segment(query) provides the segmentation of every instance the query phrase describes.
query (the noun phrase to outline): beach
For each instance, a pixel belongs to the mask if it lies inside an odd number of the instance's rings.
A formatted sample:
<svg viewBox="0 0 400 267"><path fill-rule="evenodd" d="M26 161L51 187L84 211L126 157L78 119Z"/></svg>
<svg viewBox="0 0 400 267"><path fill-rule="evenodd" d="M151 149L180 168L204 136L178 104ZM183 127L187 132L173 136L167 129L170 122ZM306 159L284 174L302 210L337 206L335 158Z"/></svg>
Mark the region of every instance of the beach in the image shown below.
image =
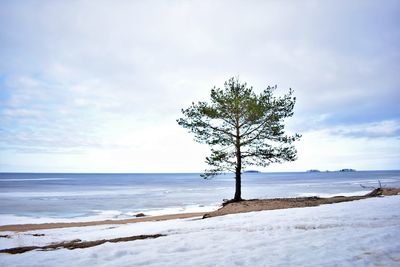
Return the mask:
<svg viewBox="0 0 400 267"><path fill-rule="evenodd" d="M284 209L304 207L310 207L359 200L374 197L400 195L400 189L394 188L383 188L374 190L363 196L338 196L327 198L313 197L291 198L261 199L256 199L238 202L229 203L225 204L220 208L216 210L207 212L168 214L155 216L146 216L143 214L135 218L118 220L102 220L82 222L52 223L30 224L24 224L6 225L0 226L0 232L5 231L24 232L26 231L76 227L82 227L99 225L118 224L125 224L146 222L172 220L179 219L194 218L198 217L203 219L207 218L233 214L267 210Z"/></svg>
<svg viewBox="0 0 400 267"><path fill-rule="evenodd" d="M383 172L317 174L247 174L246 195L257 196L244 201L231 203L217 200L232 183L225 177L213 181L193 180L197 175L104 175L60 175L53 177L40 175L4 178L0 196L5 202L14 200L15 214L4 213L0 215L0 266L107 266L111 263L115 266L265 266L293 265L314 266L362 266L366 264L390 266L398 265L400 261L398 241L400 237L400 214L397 208L400 204L399 189L390 189L387 185L398 185L400 172ZM23 210L57 207L58 212L50 216L43 212L27 213ZM380 174L384 183L384 190L371 192L373 187L378 184L374 178ZM106 209L97 216L87 212L100 202ZM83 211L84 216L68 216L74 213L74 207ZM122 200L126 201L130 209L121 209ZM266 194L279 197L263 198ZM69 203L82 204L69 207ZM371 187L367 189L359 185Z"/></svg>
<svg viewBox="0 0 400 267"><path fill-rule="evenodd" d="M393 266L398 265L400 261L399 246L397 241L400 237L400 214L397 208L400 204L400 195L372 197L326 205L298 208L268 210L225 215L203 219L199 216L177 219L172 217L162 221L157 218L153 220L121 223L111 222L88 226L61 228L14 231L1 231L0 248L4 250L15 247L31 247L35 248L19 254L0 253L0 265L5 266L78 266L87 265L106 266L111 263L115 266L213 266L217 265L232 266L270 266L299 264L305 266L363 266L367 263L374 265Z"/></svg>
<svg viewBox="0 0 400 267"><path fill-rule="evenodd" d="M23 173L0 173L0 225L83 222L132 219L138 214L142 213L149 216L154 216L170 214L210 212L219 208L224 199L233 198L234 180L232 175L222 175L209 180L202 179L198 173L180 174L113 174ZM344 196L361 196L371 191L371 187L378 187L378 179L387 187L400 187L400 171L371 171L365 172L360 171L345 173L341 172L301 173L243 173L243 199L262 199L304 197L317 196L321 197ZM363 189L361 185L369 187Z"/></svg>

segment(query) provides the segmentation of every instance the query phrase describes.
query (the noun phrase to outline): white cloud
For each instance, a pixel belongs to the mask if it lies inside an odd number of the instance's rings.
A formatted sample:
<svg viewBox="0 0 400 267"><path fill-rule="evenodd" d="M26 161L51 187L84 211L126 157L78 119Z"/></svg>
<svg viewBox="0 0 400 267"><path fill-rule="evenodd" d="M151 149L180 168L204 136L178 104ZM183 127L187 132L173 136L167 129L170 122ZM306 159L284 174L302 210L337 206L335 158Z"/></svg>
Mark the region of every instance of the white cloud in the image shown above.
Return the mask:
<svg viewBox="0 0 400 267"><path fill-rule="evenodd" d="M400 122L397 120L384 120L386 121L375 122L356 125L339 126L334 128L330 130L332 134L348 136L353 137L368 137L372 138L381 137L395 137L400 139Z"/></svg>
<svg viewBox="0 0 400 267"><path fill-rule="evenodd" d="M0 4L0 38L4 41L0 52L1 118L0 144L3 148L12 149L14 154L8 154L7 165L12 161L23 162L27 153L40 152L45 163L46 153L59 153L48 160L60 165L70 161L68 168L81 170L90 163L93 168L160 171L201 170L206 148L192 142L191 136L177 126L174 120L180 116L180 110L196 100L207 100L210 88L215 85L220 87L229 76L238 75L259 91L268 85L278 84L278 93L282 93L292 86L298 99L294 117L289 123L290 130L307 134L313 131L321 131L345 142L337 144L351 148L359 141L356 136L381 136L389 138L379 146L387 148L386 143L397 142L389 137L397 135L399 111L397 105L400 84L397 73L399 68L400 54L396 45L400 39L396 13L400 8L397 2L388 2L384 5L373 1L356 1L349 3L333 1L308 1L300 3L296 1L257 1L249 3L242 1L162 1L152 2L124 1L30 2L6 2ZM328 147L331 140L319 135L321 147ZM299 165L288 165L300 168L309 165L299 160ZM313 146L308 142L302 141L298 146ZM67 161L61 153L68 153L70 157Z"/></svg>

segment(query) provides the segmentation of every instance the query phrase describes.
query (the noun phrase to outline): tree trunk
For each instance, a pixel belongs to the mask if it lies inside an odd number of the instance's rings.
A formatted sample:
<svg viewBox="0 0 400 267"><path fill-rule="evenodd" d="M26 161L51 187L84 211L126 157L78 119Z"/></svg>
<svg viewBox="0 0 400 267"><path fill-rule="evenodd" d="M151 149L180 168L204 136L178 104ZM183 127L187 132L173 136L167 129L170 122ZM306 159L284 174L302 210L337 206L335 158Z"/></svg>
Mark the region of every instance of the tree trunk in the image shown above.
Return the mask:
<svg viewBox="0 0 400 267"><path fill-rule="evenodd" d="M240 167L236 167L235 179L236 183L235 190L234 201L240 201L242 200L241 195L241 169Z"/></svg>
<svg viewBox="0 0 400 267"><path fill-rule="evenodd" d="M236 148L236 164L235 179L236 183L235 190L234 201L240 201L242 200L241 195L241 170L242 166L241 157L240 140L239 135L239 129L237 129Z"/></svg>
<svg viewBox="0 0 400 267"><path fill-rule="evenodd" d="M236 202L236 201L240 201L242 200L241 195L241 174L242 164L241 147L240 126L240 106L238 102L236 109L237 111L235 115L235 123L236 137L235 141L236 155L236 159L235 180L235 193L233 201ZM239 101L239 95L238 97L237 95L238 99Z"/></svg>

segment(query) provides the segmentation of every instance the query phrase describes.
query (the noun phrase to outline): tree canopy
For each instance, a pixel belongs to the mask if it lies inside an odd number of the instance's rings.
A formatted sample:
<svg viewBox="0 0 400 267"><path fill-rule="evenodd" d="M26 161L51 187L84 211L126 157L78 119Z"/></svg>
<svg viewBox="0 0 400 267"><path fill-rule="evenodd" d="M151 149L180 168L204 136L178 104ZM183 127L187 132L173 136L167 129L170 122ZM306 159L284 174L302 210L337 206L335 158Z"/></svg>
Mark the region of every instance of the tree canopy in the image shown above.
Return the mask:
<svg viewBox="0 0 400 267"><path fill-rule="evenodd" d="M286 135L284 128L284 119L293 116L293 110L296 100L291 89L283 97L276 97L272 94L277 87L269 86L259 94L255 94L252 87L248 87L246 83L242 83L236 78L230 78L224 85L224 89L214 87L211 91L211 103L203 102L193 103L188 109L182 109L183 117L177 120L178 124L192 132L197 142L204 143L211 146L211 155L205 159L210 168L204 171L203 177L208 178L223 172L234 172L236 181L235 201L241 200L241 175L242 169L248 166L266 166L270 164L296 160L297 151L292 143L300 138L300 134Z"/></svg>

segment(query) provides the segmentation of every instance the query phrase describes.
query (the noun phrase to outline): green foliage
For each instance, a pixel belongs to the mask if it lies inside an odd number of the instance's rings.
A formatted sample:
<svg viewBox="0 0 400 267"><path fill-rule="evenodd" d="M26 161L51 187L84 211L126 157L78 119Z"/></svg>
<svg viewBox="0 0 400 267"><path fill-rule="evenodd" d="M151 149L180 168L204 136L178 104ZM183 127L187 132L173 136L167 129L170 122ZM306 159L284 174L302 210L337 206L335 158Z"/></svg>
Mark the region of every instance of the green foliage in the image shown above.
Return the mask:
<svg viewBox="0 0 400 267"><path fill-rule="evenodd" d="M214 87L211 91L211 103L202 102L194 103L188 108L182 110L183 117L177 120L178 124L192 132L197 142L204 143L211 146L211 155L205 159L211 169L205 171L203 177L207 178L226 171L240 173L242 167L251 166L266 166L272 163L277 163L295 160L297 151L292 143L300 138L300 134L286 135L284 128L284 119L293 116L293 110L296 100L291 89L282 97L273 97L273 91L277 88L268 86L262 93L256 94L251 87L247 87L247 83L242 83L237 79L231 77L224 85L224 89Z"/></svg>

